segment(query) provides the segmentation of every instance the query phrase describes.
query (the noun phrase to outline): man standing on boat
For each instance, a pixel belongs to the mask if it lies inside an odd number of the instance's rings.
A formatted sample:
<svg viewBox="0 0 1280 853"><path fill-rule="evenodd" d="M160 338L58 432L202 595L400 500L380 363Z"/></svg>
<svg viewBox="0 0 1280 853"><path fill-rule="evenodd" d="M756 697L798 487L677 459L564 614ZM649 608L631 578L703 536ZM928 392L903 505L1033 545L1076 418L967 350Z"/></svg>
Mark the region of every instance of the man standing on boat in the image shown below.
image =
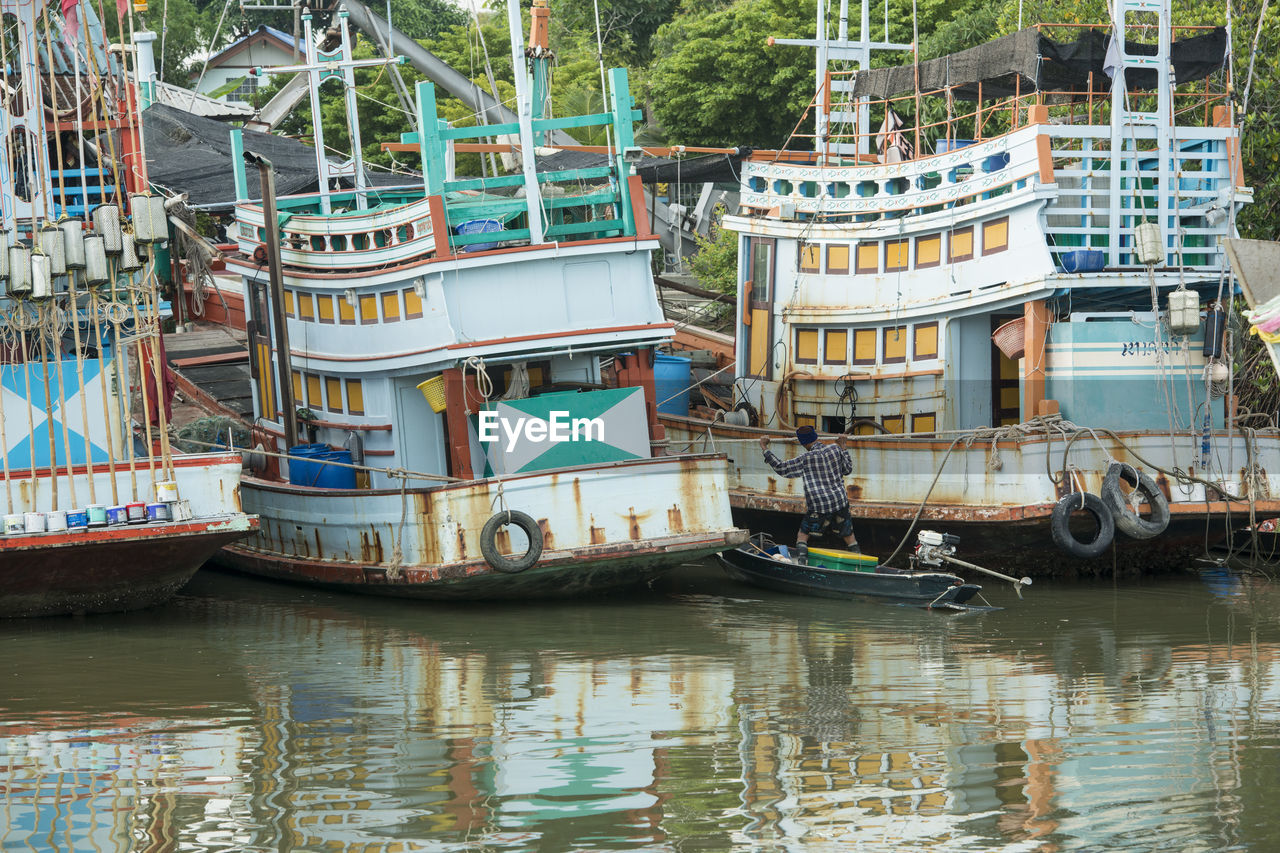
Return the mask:
<svg viewBox="0 0 1280 853"><path fill-rule="evenodd" d="M805 449L805 453L783 462L769 448L769 437L759 438L765 460L779 475L789 478L802 477L806 502L806 513L801 522L796 543L797 558L801 563L807 560L807 542L810 535L829 529L842 538L850 552L860 552L854 533L844 478L852 473L852 462L842 434L834 445L820 442L816 430L811 426L804 425L796 429L796 438Z"/></svg>

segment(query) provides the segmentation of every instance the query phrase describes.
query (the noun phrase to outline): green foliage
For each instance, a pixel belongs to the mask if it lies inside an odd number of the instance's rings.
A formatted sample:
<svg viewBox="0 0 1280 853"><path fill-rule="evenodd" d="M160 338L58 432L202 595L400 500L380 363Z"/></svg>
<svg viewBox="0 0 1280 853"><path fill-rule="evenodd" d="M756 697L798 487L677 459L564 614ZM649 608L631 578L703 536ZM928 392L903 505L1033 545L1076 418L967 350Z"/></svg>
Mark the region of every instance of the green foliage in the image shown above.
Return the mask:
<svg viewBox="0 0 1280 853"><path fill-rule="evenodd" d="M672 19L679 5L678 0L568 0L553 7L552 25L557 31L587 34L591 42L591 53L595 53L596 9L598 5L600 38L607 54L616 54L631 64L645 64L651 57L651 41L658 28Z"/></svg>
<svg viewBox="0 0 1280 853"><path fill-rule="evenodd" d="M703 287L725 293L736 293L737 285L738 243L738 234L723 229L717 222L711 226L709 238L695 235L698 250L690 262L690 270Z"/></svg>
<svg viewBox="0 0 1280 853"><path fill-rule="evenodd" d="M739 0L731 5L694 8L691 2L684 13L660 28L653 40L654 61L648 75L647 98L656 119L671 140L688 145L718 145L741 144L757 147L782 147L813 96L812 54L807 48L767 46L767 37L811 37L815 12L813 0L797 3L782 0Z"/></svg>

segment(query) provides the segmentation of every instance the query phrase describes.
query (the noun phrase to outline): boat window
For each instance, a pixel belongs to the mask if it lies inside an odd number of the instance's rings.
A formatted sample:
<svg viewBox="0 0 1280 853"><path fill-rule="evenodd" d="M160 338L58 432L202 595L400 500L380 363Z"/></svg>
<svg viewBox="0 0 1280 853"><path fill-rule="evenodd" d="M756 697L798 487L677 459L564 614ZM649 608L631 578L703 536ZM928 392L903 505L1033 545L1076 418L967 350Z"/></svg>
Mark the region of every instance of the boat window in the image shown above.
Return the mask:
<svg viewBox="0 0 1280 853"><path fill-rule="evenodd" d="M1008 235L1009 221L1007 216L983 224L983 255L989 255L1003 251L1008 248Z"/></svg>
<svg viewBox="0 0 1280 853"><path fill-rule="evenodd" d="M915 246L916 256L916 261L915 265L917 269L923 269L935 267L940 264L941 252L941 234L917 237Z"/></svg>
<svg viewBox="0 0 1280 853"><path fill-rule="evenodd" d="M346 235L332 235L330 240L333 251L345 251L346 247Z"/></svg>
<svg viewBox="0 0 1280 853"><path fill-rule="evenodd" d="M321 378L318 374L306 373L305 375L307 396L307 406L313 408L323 408L322 387Z"/></svg>
<svg viewBox="0 0 1280 853"><path fill-rule="evenodd" d="M373 324L378 322L378 301L376 295L370 294L366 294L359 297L361 320L361 324Z"/></svg>
<svg viewBox="0 0 1280 853"><path fill-rule="evenodd" d="M338 412L343 412L343 405L341 383L338 378L330 377L326 377L325 381L327 401L327 407L329 411Z"/></svg>
<svg viewBox="0 0 1280 853"><path fill-rule="evenodd" d="M820 272L821 256L821 245L816 243L811 243L801 242L799 248L799 271L807 273L816 273Z"/></svg>
<svg viewBox="0 0 1280 853"><path fill-rule="evenodd" d="M795 417L795 422L797 427L802 426L809 426L817 428L817 418L813 415L805 415L797 414Z"/></svg>
<svg viewBox="0 0 1280 853"><path fill-rule="evenodd" d="M752 176L748 182L749 189L754 192L761 193L766 191L768 185L766 179L761 176Z"/></svg>
<svg viewBox="0 0 1280 853"><path fill-rule="evenodd" d="M888 327L884 330L883 351L883 363L901 363L906 361L906 347L907 333L905 325L904 326Z"/></svg>
<svg viewBox="0 0 1280 853"><path fill-rule="evenodd" d="M1006 152L1003 153L990 155L983 160L982 165L983 171L989 173L998 171L1006 167L1009 162L1009 154Z"/></svg>
<svg viewBox="0 0 1280 853"><path fill-rule="evenodd" d="M409 241L413 235L413 229L412 225L401 225L396 230L396 238L397 242L402 243Z"/></svg>
<svg viewBox="0 0 1280 853"><path fill-rule="evenodd" d="M912 414L912 433L932 433L936 431L937 418L935 412Z"/></svg>
<svg viewBox="0 0 1280 853"><path fill-rule="evenodd" d="M333 296L326 294L316 294L316 311L319 322L329 324L334 323L335 316L334 313Z"/></svg>
<svg viewBox="0 0 1280 853"><path fill-rule="evenodd" d="M304 403L303 383L301 371L294 370L291 375L292 380L294 401L296 405L300 405Z"/></svg>
<svg viewBox="0 0 1280 853"><path fill-rule="evenodd" d="M907 270L909 266L909 239L889 240L884 242L885 272L893 272Z"/></svg>
<svg viewBox="0 0 1280 853"><path fill-rule="evenodd" d="M936 359L938 355L938 323L934 322L914 325L913 360L923 360Z"/></svg>
<svg viewBox="0 0 1280 853"><path fill-rule="evenodd" d="M347 411L353 415L364 415L364 409L361 379L347 379L345 382L347 397Z"/></svg>
<svg viewBox="0 0 1280 853"><path fill-rule="evenodd" d="M405 288L403 292L405 307L405 319L412 319L421 318L423 315L423 308L421 298L413 288Z"/></svg>
<svg viewBox="0 0 1280 853"><path fill-rule="evenodd" d="M849 246L841 244L829 244L827 248L827 260L826 273L844 275L849 273Z"/></svg>
<svg viewBox="0 0 1280 853"><path fill-rule="evenodd" d="M823 361L827 364L846 364L848 360L848 331L844 329L827 329L824 336Z"/></svg>
<svg viewBox="0 0 1280 853"><path fill-rule="evenodd" d="M313 251L321 252L325 250L325 238L321 235L315 235L310 238L310 246Z"/></svg>
<svg viewBox="0 0 1280 853"><path fill-rule="evenodd" d="M751 288L750 301L762 307L769 302L771 294L773 240L752 238L751 243L751 265L750 274Z"/></svg>
<svg viewBox="0 0 1280 853"><path fill-rule="evenodd" d="M859 197L867 198L872 197L878 194L880 190L879 184L876 181L864 180L857 185L857 193Z"/></svg>
<svg viewBox="0 0 1280 853"><path fill-rule="evenodd" d="M298 318L305 321L314 321L315 318L312 294L309 293L297 292L298 310Z"/></svg>
<svg viewBox="0 0 1280 853"><path fill-rule="evenodd" d="M806 364L816 364L818 360L818 348L819 338L817 329L797 329L795 335L795 362Z"/></svg>
<svg viewBox="0 0 1280 853"><path fill-rule="evenodd" d="M348 302L345 297L338 298L338 317L340 323L350 325L355 324L355 306Z"/></svg>
<svg viewBox="0 0 1280 853"><path fill-rule="evenodd" d="M905 417L901 415L887 415L882 417L881 423L886 432L893 434L903 434L905 427Z"/></svg>
<svg viewBox="0 0 1280 853"><path fill-rule="evenodd" d="M377 231L373 232L374 241L374 245L379 248L387 246L391 240L391 233L390 229L382 229Z"/></svg>
<svg viewBox="0 0 1280 853"><path fill-rule="evenodd" d="M827 187L827 193L829 197L836 198L844 198L850 195L851 191L851 187L849 183L845 182L830 182Z"/></svg>
<svg viewBox="0 0 1280 853"><path fill-rule="evenodd" d="M294 317L294 295L292 291L287 289L283 291L283 305L285 317Z"/></svg>
<svg viewBox="0 0 1280 853"><path fill-rule="evenodd" d="M814 198L818 196L818 184L814 181L803 181L800 185L800 194L805 197Z"/></svg>
<svg viewBox="0 0 1280 853"><path fill-rule="evenodd" d="M398 291L391 291L381 294L383 317L384 322L397 322L400 318L400 303Z"/></svg>
<svg viewBox="0 0 1280 853"><path fill-rule="evenodd" d="M857 246L856 257L856 274L874 274L879 272L879 242L870 242L868 243L861 243Z"/></svg>
<svg viewBox="0 0 1280 853"><path fill-rule="evenodd" d="M948 257L950 263L969 260L974 257L973 226L967 226L963 228L954 229L950 232Z"/></svg>
<svg viewBox="0 0 1280 853"><path fill-rule="evenodd" d="M854 330L853 363L864 365L876 363L877 347L877 330L872 328Z"/></svg>

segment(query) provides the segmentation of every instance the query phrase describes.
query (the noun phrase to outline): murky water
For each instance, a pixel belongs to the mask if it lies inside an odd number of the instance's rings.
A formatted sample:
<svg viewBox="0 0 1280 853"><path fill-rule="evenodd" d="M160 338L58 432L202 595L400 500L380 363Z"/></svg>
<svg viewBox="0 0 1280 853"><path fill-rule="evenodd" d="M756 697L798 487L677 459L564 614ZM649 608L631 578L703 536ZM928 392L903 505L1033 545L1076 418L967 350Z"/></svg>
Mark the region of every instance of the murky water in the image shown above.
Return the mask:
<svg viewBox="0 0 1280 853"><path fill-rule="evenodd" d="M709 565L682 571L656 590L614 600L500 606L437 606L340 596L205 572L169 606L129 616L0 622L0 850L674 850L1270 850L1280 846L1280 812L1275 803L1280 760L1280 587L1206 575L1122 585L1035 585L1020 603L1005 588L986 586L998 613L957 615L777 595L727 582Z"/></svg>

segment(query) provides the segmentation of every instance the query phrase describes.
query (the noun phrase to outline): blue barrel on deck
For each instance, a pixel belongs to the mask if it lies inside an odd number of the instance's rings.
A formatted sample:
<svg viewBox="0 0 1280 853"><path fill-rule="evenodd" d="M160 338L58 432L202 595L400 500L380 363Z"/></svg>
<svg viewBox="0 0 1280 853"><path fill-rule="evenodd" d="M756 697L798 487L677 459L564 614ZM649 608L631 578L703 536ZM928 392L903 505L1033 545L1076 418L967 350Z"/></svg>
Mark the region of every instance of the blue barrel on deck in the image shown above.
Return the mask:
<svg viewBox="0 0 1280 853"><path fill-rule="evenodd" d="M314 467L314 481L308 484L318 488L339 489L354 489L356 485L355 469L347 466L352 465L352 453L348 450L339 450L323 452L312 457L311 463ZM341 465L328 465L324 463L331 462L341 463Z"/></svg>
<svg viewBox="0 0 1280 853"><path fill-rule="evenodd" d="M288 468L289 484L294 485L311 485L316 473L316 466L313 460L318 454L329 452L330 448L327 444L319 443L310 443L291 447L288 451Z"/></svg>
<svg viewBox="0 0 1280 853"><path fill-rule="evenodd" d="M459 235L466 235L484 233L495 233L504 230L504 226L502 222L496 219L478 219L464 222L454 228L455 233ZM486 242L466 245L461 248L461 252L475 252L488 250L497 246L498 242Z"/></svg>
<svg viewBox="0 0 1280 853"><path fill-rule="evenodd" d="M657 409L662 413L685 416L689 415L690 401L689 389L691 384L691 359L687 357L657 354L654 363L654 378Z"/></svg>

